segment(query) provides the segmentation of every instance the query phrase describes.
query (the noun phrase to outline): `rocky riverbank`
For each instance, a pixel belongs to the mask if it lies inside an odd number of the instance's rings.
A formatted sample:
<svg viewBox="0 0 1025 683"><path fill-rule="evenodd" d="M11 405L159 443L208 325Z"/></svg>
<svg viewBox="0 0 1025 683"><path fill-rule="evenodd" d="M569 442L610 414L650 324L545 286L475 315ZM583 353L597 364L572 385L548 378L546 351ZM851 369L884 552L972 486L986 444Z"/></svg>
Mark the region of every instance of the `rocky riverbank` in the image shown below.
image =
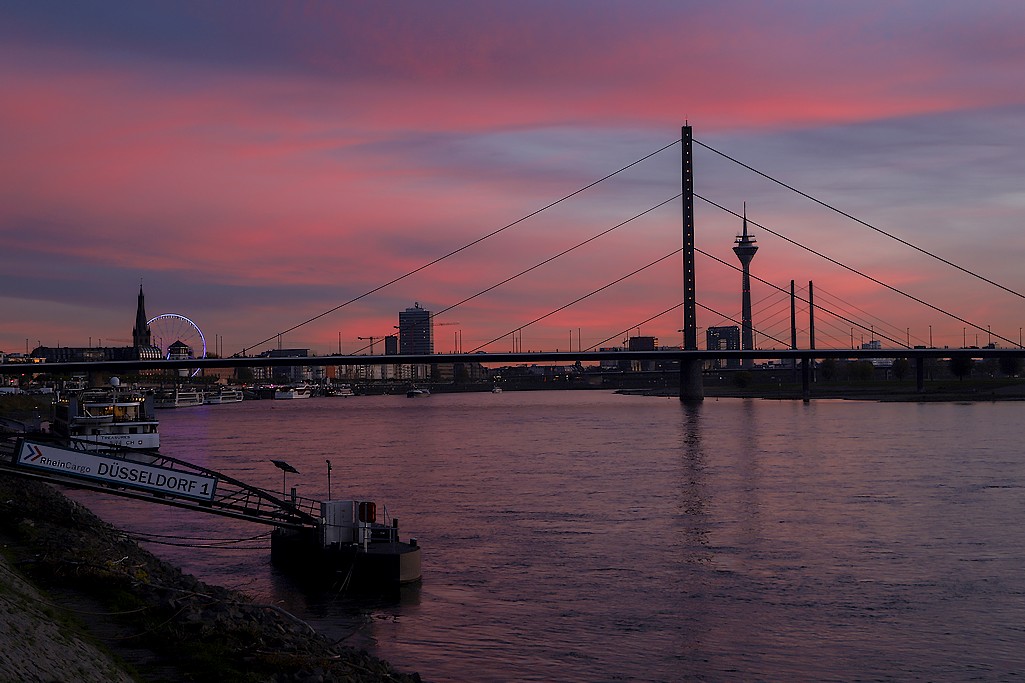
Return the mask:
<svg viewBox="0 0 1025 683"><path fill-rule="evenodd" d="M255 604L243 594L204 584L147 552L125 535L49 485L0 472L0 680L101 682L138 681L157 683L188 681L302 683L321 681L419 682L419 674L401 673L365 652L330 642L299 619L272 606Z"/></svg>

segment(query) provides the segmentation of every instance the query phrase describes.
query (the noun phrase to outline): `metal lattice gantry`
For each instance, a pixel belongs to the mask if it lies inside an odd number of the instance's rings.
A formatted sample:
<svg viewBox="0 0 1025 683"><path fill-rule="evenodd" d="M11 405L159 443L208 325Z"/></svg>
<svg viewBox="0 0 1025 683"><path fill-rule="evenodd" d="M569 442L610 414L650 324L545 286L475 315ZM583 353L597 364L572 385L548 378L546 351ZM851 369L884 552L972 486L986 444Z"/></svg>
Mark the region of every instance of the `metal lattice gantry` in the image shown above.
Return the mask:
<svg viewBox="0 0 1025 683"><path fill-rule="evenodd" d="M83 489L184 508L286 528L312 528L319 524L319 501L295 496L287 499L260 488L249 485L226 474L151 450L115 449L98 454L91 450L96 444L73 441L62 443L41 438L0 441L0 453L9 457L0 457L0 469L10 473ZM75 456L101 458L115 464L148 468L184 477L196 477L212 482L210 495L202 500L176 495L172 492L151 489L135 484L127 477L120 481L101 480L78 472L72 467L43 468L27 466L33 447L48 454L65 452L70 462Z"/></svg>

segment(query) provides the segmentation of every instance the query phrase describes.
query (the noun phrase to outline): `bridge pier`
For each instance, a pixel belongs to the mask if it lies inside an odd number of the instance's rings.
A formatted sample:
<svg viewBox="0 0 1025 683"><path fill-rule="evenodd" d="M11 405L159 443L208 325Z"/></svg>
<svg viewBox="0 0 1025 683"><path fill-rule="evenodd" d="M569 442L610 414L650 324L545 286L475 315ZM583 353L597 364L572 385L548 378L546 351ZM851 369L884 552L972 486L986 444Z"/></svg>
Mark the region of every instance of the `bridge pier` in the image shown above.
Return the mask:
<svg viewBox="0 0 1025 683"><path fill-rule="evenodd" d="M810 386L811 370L813 359L807 357L803 357L801 363L802 389L802 399L804 403L810 403Z"/></svg>
<svg viewBox="0 0 1025 683"><path fill-rule="evenodd" d="M919 393L924 393L925 389L924 382L925 384L925 358L919 355L916 359L916 391Z"/></svg>
<svg viewBox="0 0 1025 683"><path fill-rule="evenodd" d="M703 370L703 363L700 359L688 358L680 359L680 372L679 399L684 402L694 403L703 401L704 397L702 372Z"/></svg>

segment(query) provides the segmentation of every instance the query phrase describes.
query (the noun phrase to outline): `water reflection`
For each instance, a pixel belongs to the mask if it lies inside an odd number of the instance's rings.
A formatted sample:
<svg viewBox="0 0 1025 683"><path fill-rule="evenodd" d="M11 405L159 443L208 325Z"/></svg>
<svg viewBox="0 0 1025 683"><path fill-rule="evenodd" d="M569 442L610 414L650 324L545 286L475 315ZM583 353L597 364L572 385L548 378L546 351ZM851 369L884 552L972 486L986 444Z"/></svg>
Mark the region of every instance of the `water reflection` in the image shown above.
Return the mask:
<svg viewBox="0 0 1025 683"><path fill-rule="evenodd" d="M678 482L679 501L677 505L676 529L681 536L682 556L687 563L708 563L712 556L708 550L707 529L707 520L704 485L705 461L701 419L704 405L700 403L680 402L683 429Z"/></svg>
<svg viewBox="0 0 1025 683"><path fill-rule="evenodd" d="M295 481L303 495L324 495L324 459L334 462L335 490L380 501L424 547L424 584L392 601L299 592L269 567L269 551L152 547L206 580L244 587L261 599L291 608L346 642L366 647L430 680L642 680L919 679L1013 678L1025 672L1025 659L1015 648L1025 616L1025 581L1017 560L1025 551L1025 463L1020 456L1020 404L927 405L719 400L696 405L596 392L506 392L489 396L435 396L421 403L398 396L221 406L217 412L171 411L161 422L166 442L194 449L212 467L273 491L282 481L268 459L285 458L304 474ZM253 525L119 500L105 507L107 519L131 529L223 538L251 536Z"/></svg>

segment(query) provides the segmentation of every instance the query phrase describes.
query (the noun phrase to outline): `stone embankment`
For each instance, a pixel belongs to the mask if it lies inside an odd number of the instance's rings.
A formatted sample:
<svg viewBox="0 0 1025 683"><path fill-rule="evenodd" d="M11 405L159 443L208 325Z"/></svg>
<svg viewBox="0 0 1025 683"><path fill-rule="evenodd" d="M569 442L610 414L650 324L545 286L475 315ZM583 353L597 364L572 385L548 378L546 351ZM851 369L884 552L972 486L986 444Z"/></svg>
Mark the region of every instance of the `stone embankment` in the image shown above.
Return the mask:
<svg viewBox="0 0 1025 683"><path fill-rule="evenodd" d="M362 651L332 643L297 618L273 607L256 604L240 593L204 584L145 551L123 533L46 484L0 472L0 680L101 682L140 681L155 683L187 681L303 683L320 681L419 682L419 675L396 672L389 664Z"/></svg>

